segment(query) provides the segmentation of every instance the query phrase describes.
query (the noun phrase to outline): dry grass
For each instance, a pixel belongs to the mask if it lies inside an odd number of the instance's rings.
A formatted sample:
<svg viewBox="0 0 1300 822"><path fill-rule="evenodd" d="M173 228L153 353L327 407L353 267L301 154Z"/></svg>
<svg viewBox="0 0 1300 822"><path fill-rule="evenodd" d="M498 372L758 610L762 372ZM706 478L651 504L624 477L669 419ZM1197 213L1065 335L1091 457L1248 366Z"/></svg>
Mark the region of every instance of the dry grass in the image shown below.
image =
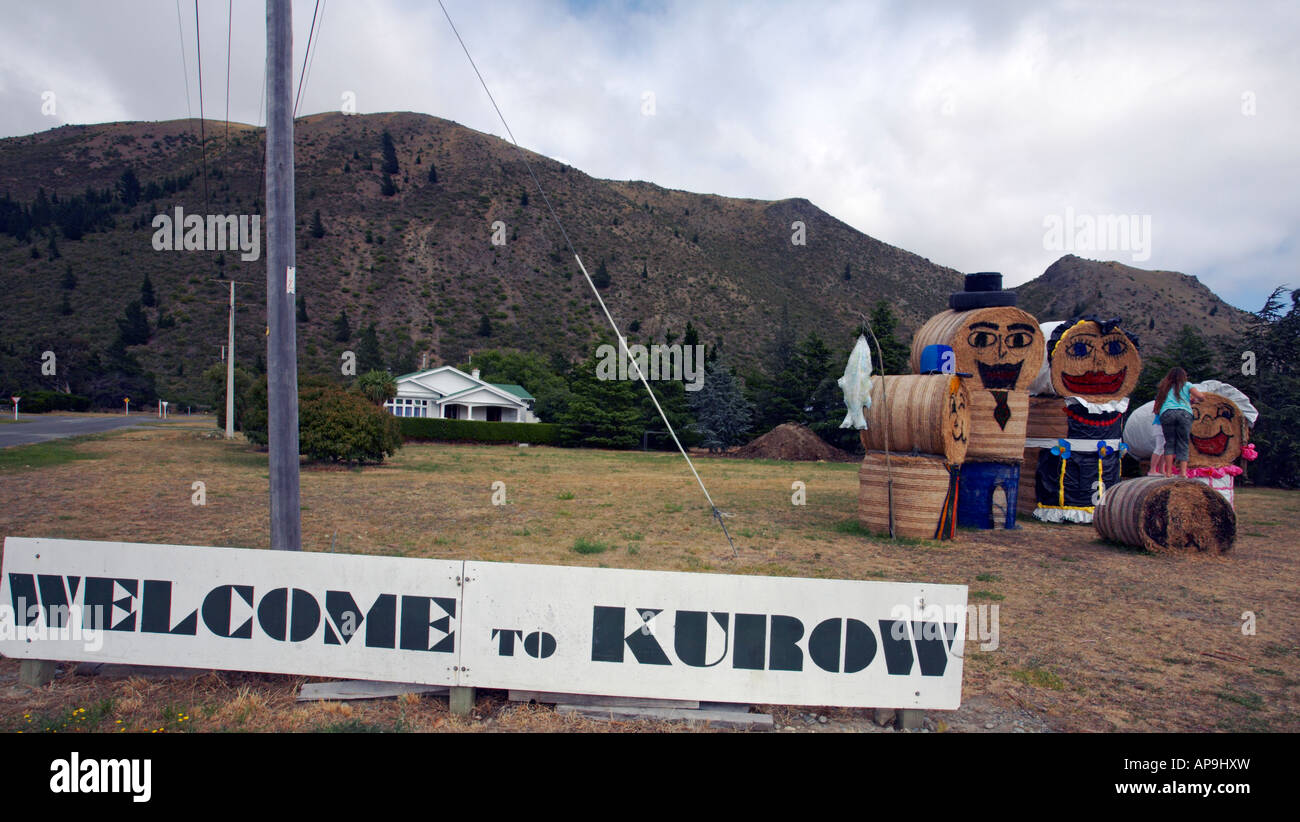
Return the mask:
<svg viewBox="0 0 1300 822"><path fill-rule="evenodd" d="M735 560L679 456L540 448L410 445L387 466L357 470L303 468L303 537L306 550L338 552L649 569L967 584L1000 610L1000 648L987 652L968 642L963 695L1033 712L1055 729L1109 731L1300 730L1300 656L1293 638L1300 634L1297 546L1289 525L1300 512L1300 493L1250 489L1238 491L1239 540L1226 559L1156 557L1102 544L1091 528L1026 522L1014 533L962 531L954 544L865 537L856 525L857 465L701 459L700 471L727 519L741 555ZM97 457L48 467L0 471L0 534L266 548L268 530L266 456L199 431L159 429L118 433L76 446ZM18 662L3 659L0 672L0 730L69 725L99 730L402 731L664 730L667 726L645 723L600 723L506 702L498 692L481 691L474 717L451 717L444 697L415 697L359 703L294 703L302 678L220 672L181 682L113 681L64 675L45 688L28 692L13 684ZM1241 612L1256 613L1258 635L1241 635ZM588 555L572 550L578 540L605 543L609 549ZM791 505L791 482L807 484L807 505ZM191 482L206 483L207 505L191 505ZM492 482L505 482L508 505L492 506Z"/></svg>

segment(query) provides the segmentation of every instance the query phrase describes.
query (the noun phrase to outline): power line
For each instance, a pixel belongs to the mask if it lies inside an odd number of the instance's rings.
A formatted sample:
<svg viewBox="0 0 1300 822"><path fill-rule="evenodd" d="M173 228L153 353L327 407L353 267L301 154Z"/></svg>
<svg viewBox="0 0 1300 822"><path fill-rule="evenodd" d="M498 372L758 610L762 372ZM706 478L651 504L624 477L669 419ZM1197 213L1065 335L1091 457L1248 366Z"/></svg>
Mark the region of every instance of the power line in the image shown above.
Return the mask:
<svg viewBox="0 0 1300 822"><path fill-rule="evenodd" d="M229 151L228 147L229 129L229 116L231 49L233 13L233 0L228 0L228 36L227 57L226 92L225 131L223 145L223 156L225 173L229 173Z"/></svg>
<svg viewBox="0 0 1300 822"><path fill-rule="evenodd" d="M320 38L315 38L315 44L310 53L310 59L302 82L304 87L309 80L310 74L314 65L314 59L319 50L319 42ZM321 5L320 20L317 27L323 31L323 21L325 12L327 5L327 0L321 0Z"/></svg>
<svg viewBox="0 0 1300 822"><path fill-rule="evenodd" d="M560 231L608 322L613 329L619 342L620 357L627 355L626 339L621 333L557 215L545 191L484 80L442 1L437 0L465 54L528 172L542 197L547 209ZM648 393L655 407L700 487L727 539L735 557L738 553L726 527L723 514L714 503L691 459L678 438L673 427L635 358L629 358L633 367Z"/></svg>
<svg viewBox="0 0 1300 822"><path fill-rule="evenodd" d="M306 48L304 54L303 65L299 75L298 88L295 97L292 117L296 118L298 107L305 82L306 76L308 58L311 52L313 41L314 32L316 27L317 15L320 9L320 0L316 0Z"/></svg>
<svg viewBox="0 0 1300 822"><path fill-rule="evenodd" d="M180 44L187 104L187 117L192 120L192 113L190 93L188 82L188 70L185 56L184 41L181 13L179 4L179 0L176 0L176 7L178 23L178 36Z"/></svg>
<svg viewBox="0 0 1300 822"><path fill-rule="evenodd" d="M198 0L195 0L196 34L196 58L198 74L198 86L200 101L200 116L199 120L200 132L200 144L202 159L202 165L204 192L204 205L205 211L209 211L208 186L206 172L206 153L203 106L201 47Z"/></svg>

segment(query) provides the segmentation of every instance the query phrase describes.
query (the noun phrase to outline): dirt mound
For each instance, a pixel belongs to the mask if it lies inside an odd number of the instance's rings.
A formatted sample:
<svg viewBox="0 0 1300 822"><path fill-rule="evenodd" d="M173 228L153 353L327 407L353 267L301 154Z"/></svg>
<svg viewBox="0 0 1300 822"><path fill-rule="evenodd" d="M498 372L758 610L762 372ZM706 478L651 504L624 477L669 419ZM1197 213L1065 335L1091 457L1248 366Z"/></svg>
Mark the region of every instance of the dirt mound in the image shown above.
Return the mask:
<svg viewBox="0 0 1300 822"><path fill-rule="evenodd" d="M730 454L735 457L755 459L772 459L790 461L831 461L846 462L859 461L859 457L830 445L824 441L807 427L796 423L785 423Z"/></svg>

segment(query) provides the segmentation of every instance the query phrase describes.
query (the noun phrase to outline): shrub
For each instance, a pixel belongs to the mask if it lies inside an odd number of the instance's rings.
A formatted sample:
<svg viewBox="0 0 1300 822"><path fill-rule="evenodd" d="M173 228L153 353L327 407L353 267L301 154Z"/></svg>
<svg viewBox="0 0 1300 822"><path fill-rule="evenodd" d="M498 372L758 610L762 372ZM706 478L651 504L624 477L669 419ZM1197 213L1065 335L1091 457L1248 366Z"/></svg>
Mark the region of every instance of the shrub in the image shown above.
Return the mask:
<svg viewBox="0 0 1300 822"><path fill-rule="evenodd" d="M329 385L309 385L299 391L299 428L300 452L312 460L358 463L380 462L400 448L402 440L397 418L370 403L359 394Z"/></svg>
<svg viewBox="0 0 1300 822"><path fill-rule="evenodd" d="M326 380L307 378L299 385L299 452L310 459L323 461L361 463L381 462L400 447L402 440L397 418L370 403L358 393L344 389ZM268 445L267 389L264 379L251 389L242 420L242 430L249 442L262 447Z"/></svg>
<svg viewBox="0 0 1300 822"><path fill-rule="evenodd" d="M494 422L427 418L395 418L399 423L403 439L410 440L459 441L476 442L516 442L549 445L557 443L559 426L543 423Z"/></svg>
<svg viewBox="0 0 1300 822"><path fill-rule="evenodd" d="M88 411L91 405L91 400L84 396L45 390L24 392L16 392L21 398L19 405L19 413L43 413L53 411Z"/></svg>

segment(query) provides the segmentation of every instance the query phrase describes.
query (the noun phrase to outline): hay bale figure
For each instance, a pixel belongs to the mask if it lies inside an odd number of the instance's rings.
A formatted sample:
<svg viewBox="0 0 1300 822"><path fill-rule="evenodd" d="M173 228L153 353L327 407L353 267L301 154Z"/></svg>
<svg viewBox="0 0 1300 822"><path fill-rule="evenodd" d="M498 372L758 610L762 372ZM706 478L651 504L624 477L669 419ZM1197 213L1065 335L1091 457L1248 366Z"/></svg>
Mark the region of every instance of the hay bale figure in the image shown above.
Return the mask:
<svg viewBox="0 0 1300 822"><path fill-rule="evenodd" d="M1096 510L1093 527L1103 538L1156 553L1221 555L1230 551L1235 541L1236 519L1232 507L1217 493L1201 483L1181 478L1145 477L1123 481L1110 489Z"/></svg>
<svg viewBox="0 0 1300 822"><path fill-rule="evenodd" d="M1058 396L1079 398L1095 405L1127 399L1136 386L1142 367L1137 337L1120 328L1118 318L1103 320L1089 316L1056 327L1048 344L1051 380L1054 391Z"/></svg>
<svg viewBox="0 0 1300 822"><path fill-rule="evenodd" d="M1249 440L1250 429L1245 415L1231 399L1221 394L1203 391L1204 398L1201 402L1193 405L1193 421L1191 427L1188 468L1221 467L1234 464L1242 454L1242 448Z"/></svg>
<svg viewBox="0 0 1300 822"><path fill-rule="evenodd" d="M876 533L888 534L892 495L895 536L923 539L953 539L956 535L956 507L958 495L959 469L937 456L909 456L868 451L860 468L859 522Z"/></svg>
<svg viewBox="0 0 1300 822"><path fill-rule="evenodd" d="M1055 325L1047 343L1048 361L1045 371L1050 375L1051 389L1058 396L1065 429L1052 443L1050 437L1030 437L1031 445L1040 446L1035 475L1036 518L1042 521L1085 523L1092 522L1098 499L1120 479L1120 462L1126 447L1122 442L1123 416L1128 407L1130 393L1136 384L1142 369L1138 338L1121 327L1119 318L1105 319L1088 316ZM1040 430L1049 426L1047 417L1035 426Z"/></svg>
<svg viewBox="0 0 1300 822"><path fill-rule="evenodd" d="M965 466L971 466L972 481L997 477L1000 481L983 486L977 496L980 511L968 505L962 517L983 528L995 518L995 499L997 521L1014 523L1018 496L1015 483L1006 488L1006 466L1016 465L1023 457L1028 417L1028 387L1041 370L1047 349L1038 321L1030 314L1016 307L1016 293L1002 290L1002 276L998 272L967 273L964 291L950 295L950 309L932 317L914 334L911 350L911 370L919 372L923 353L929 345L942 345L952 348L951 366L958 374L969 374L970 424Z"/></svg>
<svg viewBox="0 0 1300 822"><path fill-rule="evenodd" d="M871 405L864 410L868 428L860 432L860 437L867 451L884 451L887 433L890 452L938 455L951 465L960 465L966 458L970 425L970 398L962 378L952 375L937 374L876 377L871 390Z"/></svg>

